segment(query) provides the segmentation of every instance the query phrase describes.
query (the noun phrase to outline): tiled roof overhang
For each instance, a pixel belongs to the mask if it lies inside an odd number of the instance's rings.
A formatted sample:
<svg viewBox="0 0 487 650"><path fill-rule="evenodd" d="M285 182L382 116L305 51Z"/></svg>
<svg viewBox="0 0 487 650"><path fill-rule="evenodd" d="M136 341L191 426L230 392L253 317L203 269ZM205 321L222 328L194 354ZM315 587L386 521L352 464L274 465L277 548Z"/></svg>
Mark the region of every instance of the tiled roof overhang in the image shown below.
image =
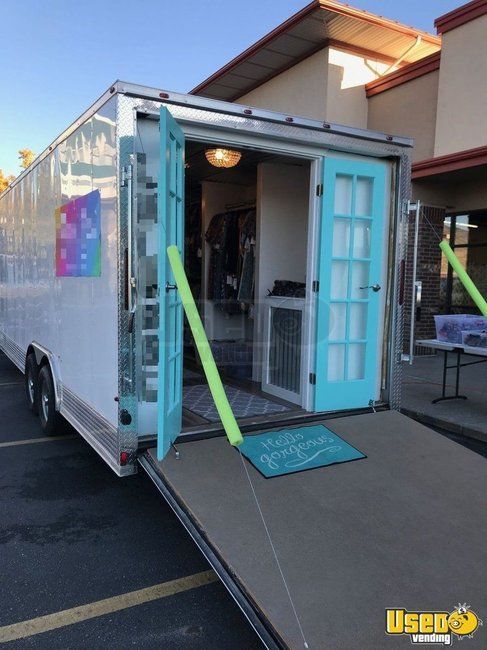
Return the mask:
<svg viewBox="0 0 487 650"><path fill-rule="evenodd" d="M330 0L315 0L235 58L192 90L192 94L233 101L329 45L358 52L371 59L392 63L402 56L421 35L421 42L405 56L404 63L411 63L438 51L441 46L441 38L388 19Z"/></svg>

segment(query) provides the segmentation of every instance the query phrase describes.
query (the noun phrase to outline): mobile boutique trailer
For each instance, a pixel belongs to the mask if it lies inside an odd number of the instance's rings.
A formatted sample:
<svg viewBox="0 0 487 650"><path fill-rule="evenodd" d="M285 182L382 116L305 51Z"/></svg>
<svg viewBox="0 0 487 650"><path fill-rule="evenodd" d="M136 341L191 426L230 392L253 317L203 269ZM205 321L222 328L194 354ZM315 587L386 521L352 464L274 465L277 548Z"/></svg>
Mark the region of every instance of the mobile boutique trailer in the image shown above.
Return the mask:
<svg viewBox="0 0 487 650"><path fill-rule="evenodd" d="M55 430L60 412L121 477L135 472L138 462L147 471L212 564L267 646L302 646L304 630L313 647L323 647L324 634L332 647L358 647L369 632L355 626L339 631L321 609L355 607L355 618L384 591L383 568L393 570L394 561L373 539L381 530L396 554L407 558L416 550L389 528L407 497L412 444L434 447L430 461L415 459L415 491L435 464L448 463L448 454L430 432L395 412L400 400L405 213L410 183L410 139L117 82L46 150L0 197L0 346L25 375L28 401L48 433ZM321 421L368 453L366 462L284 476L266 482L226 443L183 318L181 302L167 259L166 247L175 244L185 256L186 271L243 433ZM255 505L249 498L247 479L256 487L290 585L283 589ZM451 491L451 506L464 513L452 477L445 489ZM388 492L396 508L376 507L378 496ZM439 523L432 534L442 540L446 523ZM323 562L328 549L336 553L336 563ZM365 561L367 577L359 572Z"/></svg>

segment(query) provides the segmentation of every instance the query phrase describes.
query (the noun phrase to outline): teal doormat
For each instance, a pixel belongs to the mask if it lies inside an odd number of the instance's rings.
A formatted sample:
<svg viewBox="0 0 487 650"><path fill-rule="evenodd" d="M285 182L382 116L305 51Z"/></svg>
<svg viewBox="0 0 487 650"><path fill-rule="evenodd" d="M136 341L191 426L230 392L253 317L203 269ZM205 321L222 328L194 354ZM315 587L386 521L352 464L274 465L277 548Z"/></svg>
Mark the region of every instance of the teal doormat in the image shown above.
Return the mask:
<svg viewBox="0 0 487 650"><path fill-rule="evenodd" d="M366 458L364 454L322 425L316 425L297 428L291 428L245 436L244 441L238 448L243 454L264 477L269 478L350 461Z"/></svg>

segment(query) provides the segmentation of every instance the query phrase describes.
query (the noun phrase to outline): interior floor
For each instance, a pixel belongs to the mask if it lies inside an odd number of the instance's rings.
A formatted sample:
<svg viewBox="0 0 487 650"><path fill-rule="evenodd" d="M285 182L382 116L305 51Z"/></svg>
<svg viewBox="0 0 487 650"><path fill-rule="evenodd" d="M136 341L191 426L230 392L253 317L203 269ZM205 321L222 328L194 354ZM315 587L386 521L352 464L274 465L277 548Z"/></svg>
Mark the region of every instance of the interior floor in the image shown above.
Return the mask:
<svg viewBox="0 0 487 650"><path fill-rule="evenodd" d="M185 157L185 268L192 291L198 305L219 371L236 418L243 422L266 416L278 417L290 412L302 410L301 368L302 342L294 331L291 343L284 328L296 328L297 316L302 319L302 313L280 309L281 324L277 344L263 339L269 316L268 295L304 301L306 282L306 237L309 207L309 162L248 149L233 152L239 161L230 168L212 165L211 152L217 145L187 141ZM184 332L183 427L211 427L220 421L200 363L187 322ZM271 380L289 390L275 389L264 380L271 358L276 366ZM296 263L290 267L281 262L289 254L293 254ZM290 234L286 232L285 219L296 223ZM292 204L286 211L285 202ZM289 191L294 198L285 197Z"/></svg>
<svg viewBox="0 0 487 650"><path fill-rule="evenodd" d="M226 376L223 370L221 375L227 396L235 416L243 424L256 418L272 415L273 419L277 416L284 416L290 412L295 413L303 410L297 405L269 394L262 391L259 382ZM190 362L186 362L184 367L183 384L183 429L199 426L205 428L221 421L217 412L203 372Z"/></svg>

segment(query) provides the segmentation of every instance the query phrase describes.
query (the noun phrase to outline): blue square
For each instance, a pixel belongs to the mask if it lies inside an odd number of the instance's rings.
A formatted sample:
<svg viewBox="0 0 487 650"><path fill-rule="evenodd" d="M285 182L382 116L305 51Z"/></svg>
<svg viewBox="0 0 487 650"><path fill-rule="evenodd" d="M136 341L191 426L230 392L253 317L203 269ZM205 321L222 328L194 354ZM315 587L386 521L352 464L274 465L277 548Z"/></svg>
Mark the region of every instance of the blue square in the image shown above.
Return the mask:
<svg viewBox="0 0 487 650"><path fill-rule="evenodd" d="M246 436L243 442L238 448L260 473L269 478L364 458L366 456L323 425L315 425L306 427L285 429Z"/></svg>

